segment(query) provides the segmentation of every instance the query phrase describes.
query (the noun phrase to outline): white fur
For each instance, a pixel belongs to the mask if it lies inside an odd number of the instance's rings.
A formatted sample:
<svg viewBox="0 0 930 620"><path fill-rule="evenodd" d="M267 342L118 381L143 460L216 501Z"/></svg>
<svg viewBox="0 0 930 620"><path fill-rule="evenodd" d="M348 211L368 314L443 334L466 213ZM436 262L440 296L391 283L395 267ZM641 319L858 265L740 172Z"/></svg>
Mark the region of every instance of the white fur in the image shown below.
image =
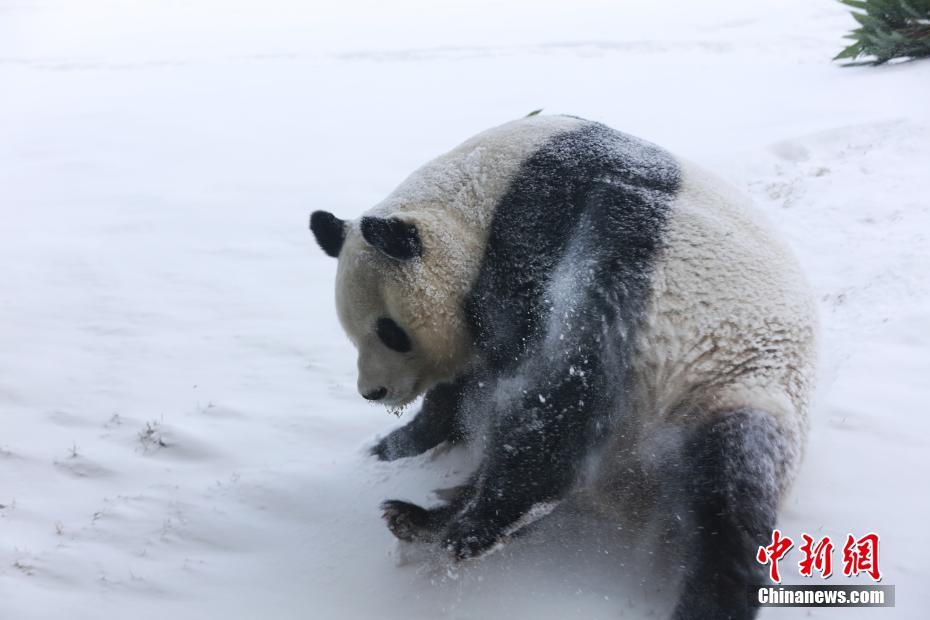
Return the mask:
<svg viewBox="0 0 930 620"><path fill-rule="evenodd" d="M735 189L689 163L681 162L683 182L669 219L665 247L655 266L652 295L646 310L647 321L639 333L634 363L637 381L636 410L638 421L632 425L641 433L641 448L633 458L640 460L663 450L656 446L671 429L680 429L743 407L770 414L786 438L788 477L776 482L783 491L801 457L816 360L816 308L807 285L793 256L774 236L771 227Z"/></svg>

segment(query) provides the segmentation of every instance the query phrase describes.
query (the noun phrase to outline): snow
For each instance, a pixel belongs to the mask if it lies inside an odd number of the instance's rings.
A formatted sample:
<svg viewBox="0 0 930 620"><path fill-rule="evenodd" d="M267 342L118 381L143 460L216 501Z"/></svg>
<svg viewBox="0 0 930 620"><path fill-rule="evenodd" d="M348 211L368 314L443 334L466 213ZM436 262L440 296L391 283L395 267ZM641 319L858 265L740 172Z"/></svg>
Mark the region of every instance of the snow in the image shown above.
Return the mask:
<svg viewBox="0 0 930 620"><path fill-rule="evenodd" d="M714 0L682 4L585 0L571 4L464 2L447 4L350 0L326 8L300 2L69 2L65 0L0 0L0 547L0 616L7 618L369 618L582 618L635 617L662 585L637 578L638 555L617 553L586 519L550 524L479 563L457 567L394 543L376 508L385 497L434 502L430 489L455 485L468 472L468 455L443 450L401 463L375 463L363 449L399 422L356 394L354 352L337 324L332 293L335 263L315 247L305 222L316 207L351 218L382 199L414 168L476 132L539 108L595 119L657 143L714 170L751 194L795 248L819 296L825 337L821 384L805 466L780 521L786 535L880 532L883 583L897 585L895 610L801 610L807 617L924 617L926 606L928 528L930 353L930 193L930 62L845 70L828 62L854 23L839 2ZM760 617L796 617L796 610L769 610Z"/></svg>

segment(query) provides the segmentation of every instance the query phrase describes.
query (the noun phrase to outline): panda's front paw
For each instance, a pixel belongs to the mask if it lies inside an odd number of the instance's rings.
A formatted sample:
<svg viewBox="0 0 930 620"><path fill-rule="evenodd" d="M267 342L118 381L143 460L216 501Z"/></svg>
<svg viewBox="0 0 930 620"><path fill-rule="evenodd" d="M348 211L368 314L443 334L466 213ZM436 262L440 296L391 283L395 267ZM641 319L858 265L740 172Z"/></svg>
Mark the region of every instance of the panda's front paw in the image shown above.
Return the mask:
<svg viewBox="0 0 930 620"><path fill-rule="evenodd" d="M452 523L443 538L443 547L452 555L454 559L459 561L479 557L493 550L502 541L502 537L496 528L489 527L485 524L468 519L462 519Z"/></svg>
<svg viewBox="0 0 930 620"><path fill-rule="evenodd" d="M369 449L369 453L373 456L382 461L391 461L396 459L386 437L380 440L373 446Z"/></svg>
<svg viewBox="0 0 930 620"><path fill-rule="evenodd" d="M380 460L385 461L390 461L415 456L421 454L428 448L419 445L415 434L407 427L397 429L381 439L371 448L370 452Z"/></svg>
<svg viewBox="0 0 930 620"><path fill-rule="evenodd" d="M412 443L407 436L403 433L404 429L400 429L381 439L370 449L370 453L381 461L392 461L417 454L413 448Z"/></svg>

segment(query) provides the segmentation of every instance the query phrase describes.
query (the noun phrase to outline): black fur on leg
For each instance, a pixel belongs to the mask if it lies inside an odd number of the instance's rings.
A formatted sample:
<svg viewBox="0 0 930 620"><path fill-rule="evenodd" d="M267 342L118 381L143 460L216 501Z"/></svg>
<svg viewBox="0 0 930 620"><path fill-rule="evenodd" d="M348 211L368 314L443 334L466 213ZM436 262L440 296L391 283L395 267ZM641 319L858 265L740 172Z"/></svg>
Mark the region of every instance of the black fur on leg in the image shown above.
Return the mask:
<svg viewBox="0 0 930 620"><path fill-rule="evenodd" d="M382 439L371 449L371 453L380 460L389 461L418 455L445 441L455 442L463 437L459 416L464 394L471 381L466 377L451 383L440 383L426 393L420 410L410 422Z"/></svg>
<svg viewBox="0 0 930 620"><path fill-rule="evenodd" d="M776 522L781 480L785 476L790 444L771 417L761 412L739 410L715 417L714 421L697 432L689 447L687 457L692 476L690 506L694 520L690 549L684 550L688 558L682 591L674 613L675 620L732 619L752 619L758 610L751 605L749 586L765 583L765 568L755 560L757 549L769 539Z"/></svg>

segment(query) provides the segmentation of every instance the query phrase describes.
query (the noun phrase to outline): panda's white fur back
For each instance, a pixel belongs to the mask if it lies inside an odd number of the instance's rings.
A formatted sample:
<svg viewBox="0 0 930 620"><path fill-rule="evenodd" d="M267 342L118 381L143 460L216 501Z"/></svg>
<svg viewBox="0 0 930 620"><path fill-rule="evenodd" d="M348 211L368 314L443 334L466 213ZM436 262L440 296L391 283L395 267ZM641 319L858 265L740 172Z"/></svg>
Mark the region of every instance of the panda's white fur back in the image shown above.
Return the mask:
<svg viewBox="0 0 930 620"><path fill-rule="evenodd" d="M777 483L784 488L799 462L804 445L817 355L817 317L812 295L793 255L777 238L768 222L738 190L698 167L681 159L682 184L669 214L663 248L653 270L651 294L637 340L634 367L636 375L638 429L644 443L668 430L707 422L706 418L746 409L766 411L776 420L788 439L787 475ZM637 452L639 457L652 451L648 448Z"/></svg>
<svg viewBox="0 0 930 620"><path fill-rule="evenodd" d="M682 163L683 185L670 213L663 248L652 275L652 294L640 336L637 366L644 366L644 385L656 394L653 401L658 417L672 416L676 405L686 392L692 404L715 410L740 407L752 402L781 417L806 412L816 352L816 311L809 288L793 256L775 236L769 223L733 188L692 164ZM708 391L707 395L693 393L696 388Z"/></svg>

